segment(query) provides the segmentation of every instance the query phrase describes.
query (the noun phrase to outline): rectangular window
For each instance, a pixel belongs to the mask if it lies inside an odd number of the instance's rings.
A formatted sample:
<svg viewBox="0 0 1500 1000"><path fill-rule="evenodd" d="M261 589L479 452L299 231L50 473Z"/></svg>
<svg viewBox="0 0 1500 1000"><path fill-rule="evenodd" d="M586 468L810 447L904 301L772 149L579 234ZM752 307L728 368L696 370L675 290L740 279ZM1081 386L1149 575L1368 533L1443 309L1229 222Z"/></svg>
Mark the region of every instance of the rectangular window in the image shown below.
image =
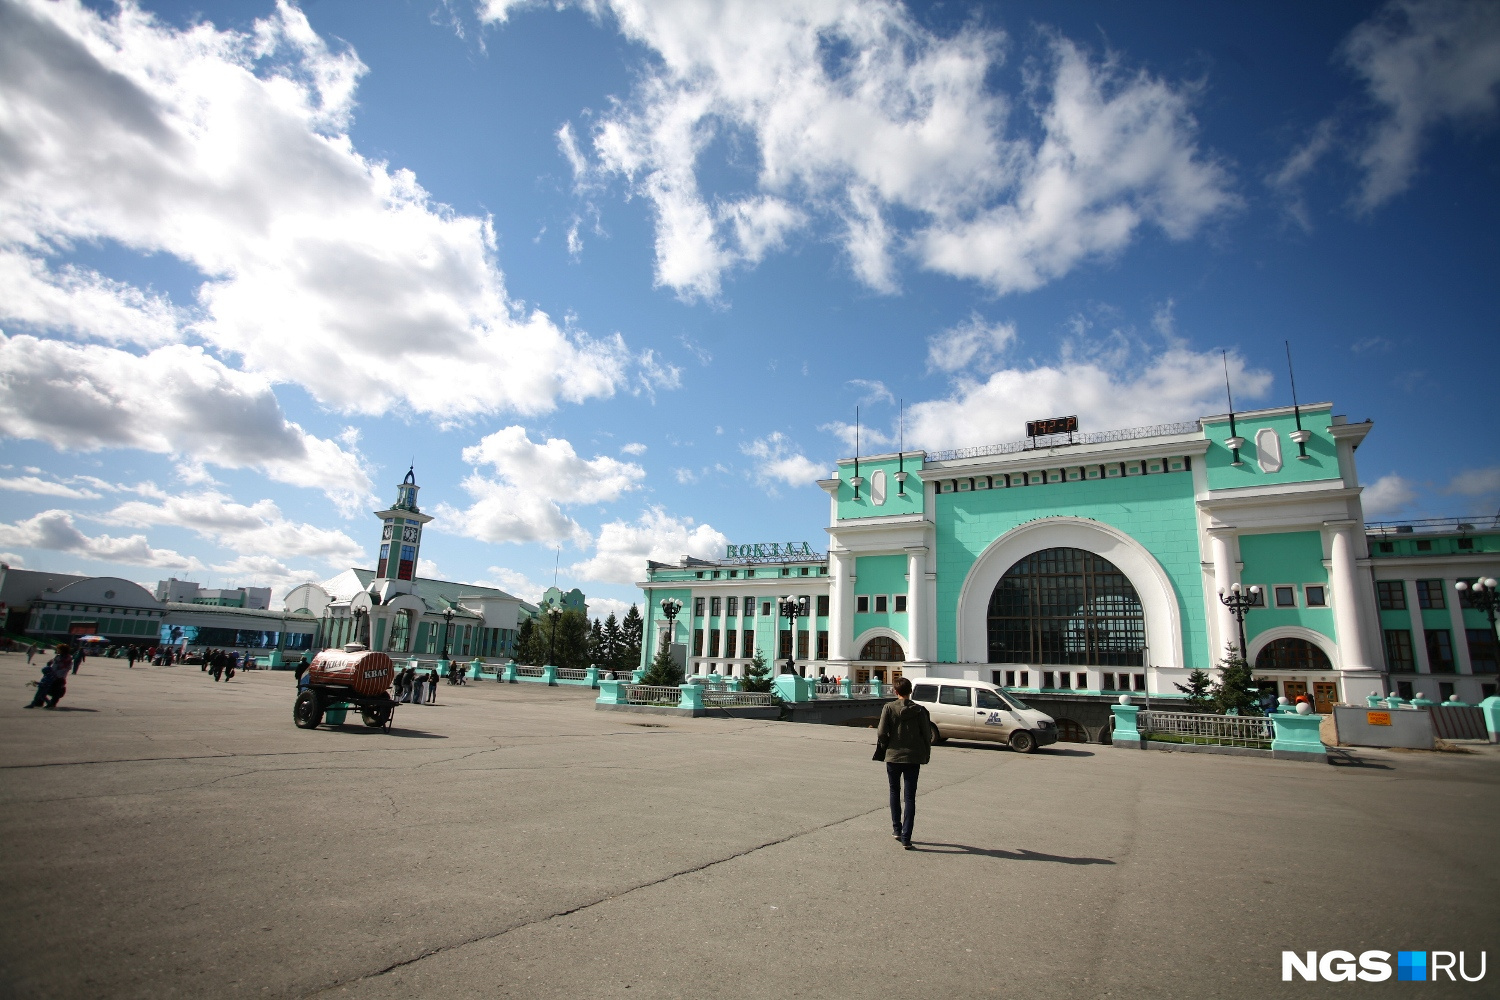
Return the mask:
<svg viewBox="0 0 1500 1000"><path fill-rule="evenodd" d="M1054 674L1050 671L1044 671L1042 674L1042 689L1050 689L1055 687L1054 680Z"/></svg>
<svg viewBox="0 0 1500 1000"><path fill-rule="evenodd" d="M716 658L720 656L720 639L721 633L717 630L710 630L708 638L709 646L707 655L711 658Z"/></svg>
<svg viewBox="0 0 1500 1000"><path fill-rule="evenodd" d="M734 617L738 615L738 609L739 599L734 596L729 596L727 600L726 614L730 617Z"/></svg>
<svg viewBox="0 0 1500 1000"><path fill-rule="evenodd" d="M1429 540L1418 540L1416 543L1416 550L1419 552L1430 552L1432 549L1432 542Z"/></svg>
<svg viewBox="0 0 1500 1000"><path fill-rule="evenodd" d="M1016 682L1016 671L1012 670L1006 670L1004 673L1004 686L1009 687L1014 687Z"/></svg>
<svg viewBox="0 0 1500 1000"><path fill-rule="evenodd" d="M788 659L791 655L792 648L791 631L788 629L782 629L780 633L779 649L780 648L779 659Z"/></svg>
<svg viewBox="0 0 1500 1000"><path fill-rule="evenodd" d="M901 594L894 596L894 609L895 613L905 613L907 610L907 595Z"/></svg>
<svg viewBox="0 0 1500 1000"><path fill-rule="evenodd" d="M1466 629L1466 636L1473 673L1478 674L1484 673L1492 674L1497 672L1497 647L1495 634L1487 627Z"/></svg>
<svg viewBox="0 0 1500 1000"><path fill-rule="evenodd" d="M829 632L826 630L818 630L817 635L816 658L819 660L827 660L829 652Z"/></svg>
<svg viewBox="0 0 1500 1000"><path fill-rule="evenodd" d="M738 632L733 630L725 632L725 643L724 658L733 658L737 656L736 649L738 636Z"/></svg>
<svg viewBox="0 0 1500 1000"><path fill-rule="evenodd" d="M1455 665L1450 630L1432 629L1425 632L1430 672L1436 673L1455 673Z"/></svg>
<svg viewBox="0 0 1500 1000"><path fill-rule="evenodd" d="M1088 686L1087 677L1087 673L1078 673L1076 676L1076 689L1081 690L1087 690Z"/></svg>
<svg viewBox="0 0 1500 1000"><path fill-rule="evenodd" d="M816 615L822 617L827 617L830 612L830 599L828 595L818 595L816 605Z"/></svg>
<svg viewBox="0 0 1500 1000"><path fill-rule="evenodd" d="M1419 609L1446 609L1442 580L1417 580L1416 584L1418 597Z"/></svg>
<svg viewBox="0 0 1500 1000"><path fill-rule="evenodd" d="M1274 589L1276 607L1281 608L1296 607L1295 588L1290 586L1276 586Z"/></svg>
<svg viewBox="0 0 1500 1000"><path fill-rule="evenodd" d="M752 657L754 654L754 631L748 629L742 631L741 655L745 657Z"/></svg>
<svg viewBox="0 0 1500 1000"><path fill-rule="evenodd" d="M400 551L400 560L398 574L398 579L408 581L413 579L416 550L415 546L409 545L402 545Z"/></svg>
<svg viewBox="0 0 1500 1000"><path fill-rule="evenodd" d="M1025 670L1020 672L1020 687L1029 689L1030 685L1029 671Z"/></svg>
<svg viewBox="0 0 1500 1000"><path fill-rule="evenodd" d="M1380 610L1405 610L1407 606L1405 593L1404 582L1397 580L1379 580L1377 584L1377 592Z"/></svg>
<svg viewBox="0 0 1500 1000"><path fill-rule="evenodd" d="M1326 592L1324 587L1319 585L1308 585L1304 587L1305 600L1307 607L1322 607L1326 606Z"/></svg>
<svg viewBox="0 0 1500 1000"><path fill-rule="evenodd" d="M812 602L810 596L806 595L802 595L798 597L799 617L805 618L809 617L812 609Z"/></svg>
<svg viewBox="0 0 1500 1000"><path fill-rule="evenodd" d="M1415 672L1416 668L1411 631L1404 629L1386 629L1384 633L1384 644L1388 672Z"/></svg>
<svg viewBox="0 0 1500 1000"><path fill-rule="evenodd" d="M1455 685L1450 682L1439 682L1439 700L1445 702L1455 694Z"/></svg>
<svg viewBox="0 0 1500 1000"><path fill-rule="evenodd" d="M746 596L744 599L743 605L744 609L744 617L751 618L755 617L756 607L755 598Z"/></svg>
<svg viewBox="0 0 1500 1000"><path fill-rule="evenodd" d="M864 614L869 612L869 595L856 595L856 613Z"/></svg>
<svg viewBox="0 0 1500 1000"><path fill-rule="evenodd" d="M762 616L771 616L771 602L768 600L761 602L761 612Z"/></svg>
<svg viewBox="0 0 1500 1000"><path fill-rule="evenodd" d="M941 685L939 693L939 704L949 705L961 707L971 707L971 689L967 687Z"/></svg>
<svg viewBox="0 0 1500 1000"><path fill-rule="evenodd" d="M1115 674L1111 672L1102 673L1102 689L1106 691L1111 691L1116 690L1115 685Z"/></svg>
<svg viewBox="0 0 1500 1000"><path fill-rule="evenodd" d="M710 617L717 617L721 615L722 607L722 599L718 596L710 598Z"/></svg>
<svg viewBox="0 0 1500 1000"><path fill-rule="evenodd" d="M888 600L887 595L882 594L880 595L875 595L875 612L883 614L888 612Z"/></svg>
<svg viewBox="0 0 1500 1000"><path fill-rule="evenodd" d="M693 656L699 656L703 655L703 636L704 634L702 629L695 629L693 635Z"/></svg>
<svg viewBox="0 0 1500 1000"><path fill-rule="evenodd" d="M1474 540L1471 538L1459 538L1457 541L1457 548L1461 550L1472 550L1474 546Z"/></svg>
<svg viewBox="0 0 1500 1000"><path fill-rule="evenodd" d="M383 573L389 558L390 548L390 544L386 543L381 546L378 564L377 564L379 571Z"/></svg>
<svg viewBox="0 0 1500 1000"><path fill-rule="evenodd" d="M808 658L809 642L809 632L800 629L797 634L797 655L798 659L806 660Z"/></svg>
<svg viewBox="0 0 1500 1000"><path fill-rule="evenodd" d="M1066 690L1071 687L1070 679L1072 675L1066 671L1062 671L1057 674L1057 686L1061 689Z"/></svg>
<svg viewBox="0 0 1500 1000"><path fill-rule="evenodd" d="M702 596L694 598L694 610L693 612L696 617L704 617L706 600Z"/></svg>

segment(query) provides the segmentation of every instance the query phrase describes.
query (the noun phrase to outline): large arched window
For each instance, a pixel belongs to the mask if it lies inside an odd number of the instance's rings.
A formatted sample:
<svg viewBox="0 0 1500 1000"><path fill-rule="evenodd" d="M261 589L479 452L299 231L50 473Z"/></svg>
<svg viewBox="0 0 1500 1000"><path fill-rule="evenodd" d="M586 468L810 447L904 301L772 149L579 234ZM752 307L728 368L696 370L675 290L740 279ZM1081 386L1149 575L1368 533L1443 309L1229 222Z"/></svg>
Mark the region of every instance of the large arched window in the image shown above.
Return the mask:
<svg viewBox="0 0 1500 1000"><path fill-rule="evenodd" d="M1326 654L1315 644L1302 638L1283 638L1272 641L1259 651L1254 667L1254 671L1290 671L1303 672L1311 670L1332 670L1332 665Z"/></svg>
<svg viewBox="0 0 1500 1000"><path fill-rule="evenodd" d="M1075 548L1050 548L1025 556L1004 574L992 594L988 611L988 662L1107 666L1142 666L1145 639L1143 610L1137 594L1127 577L1108 561L1095 553Z"/></svg>
<svg viewBox="0 0 1500 1000"><path fill-rule="evenodd" d="M895 640L886 636L876 636L868 641L864 646L859 655L860 661L900 662L905 660L905 655L899 643Z"/></svg>

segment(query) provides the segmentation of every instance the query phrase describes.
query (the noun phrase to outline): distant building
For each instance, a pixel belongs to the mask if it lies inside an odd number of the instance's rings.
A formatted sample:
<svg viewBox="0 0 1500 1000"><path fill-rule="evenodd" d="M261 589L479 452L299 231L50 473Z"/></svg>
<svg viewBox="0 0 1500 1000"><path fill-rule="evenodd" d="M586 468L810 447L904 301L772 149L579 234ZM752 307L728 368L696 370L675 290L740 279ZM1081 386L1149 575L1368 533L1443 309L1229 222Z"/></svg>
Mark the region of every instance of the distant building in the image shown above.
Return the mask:
<svg viewBox="0 0 1500 1000"><path fill-rule="evenodd" d="M585 595L577 588L564 592L554 585L548 588L542 596L538 610L552 606L558 606L566 610L575 610L588 617L588 610Z"/></svg>
<svg viewBox="0 0 1500 1000"><path fill-rule="evenodd" d="M170 578L156 585L155 596L157 600L167 603L181 603L238 608L250 610L269 610L271 598L271 589L250 587L223 589L204 589L197 583Z"/></svg>

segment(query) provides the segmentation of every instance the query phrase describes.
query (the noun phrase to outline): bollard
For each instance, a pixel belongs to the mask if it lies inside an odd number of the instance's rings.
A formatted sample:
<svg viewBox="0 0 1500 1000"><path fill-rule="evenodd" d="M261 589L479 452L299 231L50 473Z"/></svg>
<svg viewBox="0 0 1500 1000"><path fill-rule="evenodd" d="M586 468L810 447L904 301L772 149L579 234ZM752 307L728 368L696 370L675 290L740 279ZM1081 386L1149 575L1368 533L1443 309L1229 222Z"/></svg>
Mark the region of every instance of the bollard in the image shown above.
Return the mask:
<svg viewBox="0 0 1500 1000"><path fill-rule="evenodd" d="M500 681L507 683L517 683L517 665L515 661L511 660L506 663L501 674Z"/></svg>
<svg viewBox="0 0 1500 1000"><path fill-rule="evenodd" d="M611 705L628 705L628 691L629 683L617 680L612 681L606 680L599 683L599 695L595 702L600 704Z"/></svg>
<svg viewBox="0 0 1500 1000"><path fill-rule="evenodd" d="M557 686L557 666L548 664L542 666L542 682L550 686Z"/></svg>
<svg viewBox="0 0 1500 1000"><path fill-rule="evenodd" d="M871 682L871 696L875 698L879 698L883 697L883 688L884 686L878 677L872 677Z"/></svg>
<svg viewBox="0 0 1500 1000"><path fill-rule="evenodd" d="M591 688L597 688L599 685L600 672L598 666L592 665L585 670L585 683Z"/></svg>
<svg viewBox="0 0 1500 1000"><path fill-rule="evenodd" d="M1375 694L1369 694L1366 699L1368 708L1378 708L1382 706L1383 700L1383 696Z"/></svg>
<svg viewBox="0 0 1500 1000"><path fill-rule="evenodd" d="M1327 758L1326 749L1320 738L1320 726L1325 716L1314 714L1290 714L1280 713L1271 717L1274 729L1274 736L1271 746L1273 758L1325 762Z"/></svg>
<svg viewBox="0 0 1500 1000"><path fill-rule="evenodd" d="M437 669L440 677L448 677L451 670L451 661L444 659L439 659L437 662Z"/></svg>
<svg viewBox="0 0 1500 1000"><path fill-rule="evenodd" d="M1138 707L1128 703L1129 697L1121 694L1120 703L1110 707L1116 724L1111 738L1113 745L1125 748L1140 748L1143 744L1137 724Z"/></svg>
<svg viewBox="0 0 1500 1000"><path fill-rule="evenodd" d="M681 709L702 710L704 706L704 686L697 684L686 683L679 686L680 700L677 707Z"/></svg>

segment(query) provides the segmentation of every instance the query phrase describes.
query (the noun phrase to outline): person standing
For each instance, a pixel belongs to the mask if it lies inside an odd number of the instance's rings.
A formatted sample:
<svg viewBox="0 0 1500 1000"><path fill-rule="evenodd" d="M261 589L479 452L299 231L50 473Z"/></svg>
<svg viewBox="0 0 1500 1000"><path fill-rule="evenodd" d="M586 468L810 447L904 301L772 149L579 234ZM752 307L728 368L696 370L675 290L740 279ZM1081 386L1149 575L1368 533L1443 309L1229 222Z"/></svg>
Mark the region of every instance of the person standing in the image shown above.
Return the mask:
<svg viewBox="0 0 1500 1000"><path fill-rule="evenodd" d="M72 662L71 673L75 676L85 657L84 651L81 647L74 657Z"/></svg>
<svg viewBox="0 0 1500 1000"><path fill-rule="evenodd" d="M428 697L427 704L431 705L435 704L439 676L435 668L428 672Z"/></svg>
<svg viewBox="0 0 1500 1000"><path fill-rule="evenodd" d="M32 662L37 648L35 644L29 644L27 650L26 661L28 666L32 665Z"/></svg>
<svg viewBox="0 0 1500 1000"><path fill-rule="evenodd" d="M927 709L910 700L912 688L910 680L903 677L895 682L897 699L884 705L877 730L877 758L883 747L889 788L889 803L894 836L906 850L914 850L911 842L914 820L916 792L921 765L929 762L933 727Z"/></svg>
<svg viewBox="0 0 1500 1000"><path fill-rule="evenodd" d="M413 704L425 704L425 694L426 674L419 672L415 676L413 682L413 695L411 700Z"/></svg>
<svg viewBox="0 0 1500 1000"><path fill-rule="evenodd" d="M137 649L133 644L127 647L126 654L129 668L133 670L133 665L137 658Z"/></svg>

